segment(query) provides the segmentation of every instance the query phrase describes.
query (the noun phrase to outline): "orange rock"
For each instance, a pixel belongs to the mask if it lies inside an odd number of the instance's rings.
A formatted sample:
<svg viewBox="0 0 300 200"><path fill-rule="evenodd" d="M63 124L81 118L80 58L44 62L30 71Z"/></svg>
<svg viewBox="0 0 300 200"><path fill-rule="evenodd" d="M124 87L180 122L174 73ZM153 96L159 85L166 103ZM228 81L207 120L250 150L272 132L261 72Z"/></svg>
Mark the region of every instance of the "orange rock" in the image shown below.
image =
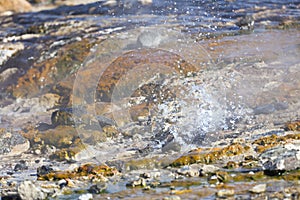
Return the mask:
<svg viewBox="0 0 300 200"><path fill-rule="evenodd" d="M0 0L0 12L12 11L13 12L28 12L32 10L31 4L29 3L25 0Z"/></svg>
<svg viewBox="0 0 300 200"><path fill-rule="evenodd" d="M286 123L285 128L286 130L293 131L300 131L300 120L297 120L297 121Z"/></svg>
<svg viewBox="0 0 300 200"><path fill-rule="evenodd" d="M141 50L131 51L124 54L119 57L111 63L103 73L99 82L97 90L98 91L97 96L99 100L106 102L111 100L113 92L117 95L127 97L127 94L123 94L123 92L128 92L129 96L131 91L136 94L135 90L139 88L141 83L145 82L149 79L153 77L155 73L158 73L166 75L167 74L177 73L182 75L186 75L190 72L194 72L197 70L195 67L184 60L178 55L164 50L156 49L143 49ZM150 92L154 89L153 88L149 88ZM147 94L151 94L151 93L146 91ZM144 90L148 88L143 88Z"/></svg>

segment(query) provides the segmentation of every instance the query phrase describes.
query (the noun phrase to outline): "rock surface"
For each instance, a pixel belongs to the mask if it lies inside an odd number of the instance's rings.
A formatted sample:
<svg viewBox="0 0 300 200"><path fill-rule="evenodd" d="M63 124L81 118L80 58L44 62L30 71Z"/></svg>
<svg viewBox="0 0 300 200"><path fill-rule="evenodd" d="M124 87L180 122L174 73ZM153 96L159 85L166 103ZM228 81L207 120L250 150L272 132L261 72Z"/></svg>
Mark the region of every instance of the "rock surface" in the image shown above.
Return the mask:
<svg viewBox="0 0 300 200"><path fill-rule="evenodd" d="M62 199L208 199L218 198L239 199L251 199L255 198L270 199L299 198L299 118L300 114L299 49L299 5L293 1L252 1L247 3L240 1L150 1L146 0L120 1L52 1L36 0L32 12L0 16L0 150L1 156L0 165L1 199L35 199L48 197Z"/></svg>
<svg viewBox="0 0 300 200"><path fill-rule="evenodd" d="M30 4L25 0L12 0L14 1L8 0L1 0L0 3L0 13L3 12L7 11L20 12L28 12L32 10L32 8Z"/></svg>

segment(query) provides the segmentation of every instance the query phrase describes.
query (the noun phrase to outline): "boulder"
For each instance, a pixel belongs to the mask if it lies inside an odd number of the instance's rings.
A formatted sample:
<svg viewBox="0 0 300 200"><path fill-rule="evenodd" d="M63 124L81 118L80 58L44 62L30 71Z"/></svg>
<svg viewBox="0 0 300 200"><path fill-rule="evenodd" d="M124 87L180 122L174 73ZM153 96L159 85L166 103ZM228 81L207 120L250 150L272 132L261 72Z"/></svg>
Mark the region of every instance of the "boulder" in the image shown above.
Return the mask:
<svg viewBox="0 0 300 200"><path fill-rule="evenodd" d="M23 199L37 199L35 200L41 199L45 199L46 197L46 195L41 189L34 185L34 183L30 181L24 181L23 184L22 182L18 188L18 193L22 200Z"/></svg>

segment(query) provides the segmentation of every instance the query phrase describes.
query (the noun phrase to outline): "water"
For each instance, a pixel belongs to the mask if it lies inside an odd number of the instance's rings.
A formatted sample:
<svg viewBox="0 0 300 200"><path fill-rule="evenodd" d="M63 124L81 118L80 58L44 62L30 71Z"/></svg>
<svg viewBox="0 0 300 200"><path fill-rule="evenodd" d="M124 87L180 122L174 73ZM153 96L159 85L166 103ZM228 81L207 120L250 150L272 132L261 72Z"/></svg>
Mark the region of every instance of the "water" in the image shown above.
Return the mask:
<svg viewBox="0 0 300 200"><path fill-rule="evenodd" d="M299 23L299 1L209 1L162 1L154 0L153 4L142 6L133 1L127 1L122 5L114 7L105 6L100 2L83 6L68 7L64 6L56 9L37 13L26 13L1 18L0 41L19 41L14 37L19 35L48 33L37 39L19 39L30 48L47 42L67 41L75 37L90 38L109 38L98 47L94 47L94 51L85 61L82 66L86 66L95 59L109 66L113 60L120 57L130 51L142 48L159 48L165 50L171 55L175 54L186 60L198 70L194 76L183 77L175 71L163 65L160 72L150 69L150 73L139 71L142 75L139 79L137 71L131 70L118 82L123 91L129 84L128 80L132 81L133 87L120 96L117 91L113 94L115 98L111 103L121 108L113 116L120 128L129 127L133 121L128 111L129 99L137 88L151 81L158 85L158 89L163 91L172 90L176 98L156 103L156 107L152 109L155 114L151 126L142 137L146 140L141 146L154 139L158 139L162 146L167 142L159 136L169 133L174 136L174 140L182 146L184 151L199 145L206 145L219 137L207 137L213 133L242 129L257 124L283 124L285 120L290 120L297 117L299 82L297 78L299 73L299 30L278 31L278 27L287 20L291 20L296 28ZM39 56L37 51L29 51L20 60L25 73L32 65L32 61L25 56L44 58L52 54ZM76 102L74 106L100 101L93 95L85 94L80 103ZM254 27L249 27L248 31L237 25L243 19L249 19L245 16L252 16L249 23L254 20ZM9 62L0 68L0 72L13 66L15 62ZM70 33L62 28L70 24L74 27ZM263 122L263 112L269 114L267 122ZM56 35L51 33L58 28L63 31ZM30 116L32 113L25 111L20 116ZM145 103L148 97L143 97L137 101ZM74 83L73 91L77 90L75 84L82 85L87 83ZM123 115L119 114L122 109L128 110ZM81 110L76 114L79 119L81 114ZM98 114L93 111L90 115L94 116ZM1 114L8 113L4 108ZM98 79L103 71L98 72ZM101 47L105 53L101 55ZM160 63L152 61L152 65ZM170 75L175 72L175 78ZM165 76L155 76L159 73ZM124 117L130 120L124 122ZM97 90L92 88L88 92ZM145 94L150 96L155 93ZM133 146L136 141L131 141ZM2 90L7 89L4 85Z"/></svg>

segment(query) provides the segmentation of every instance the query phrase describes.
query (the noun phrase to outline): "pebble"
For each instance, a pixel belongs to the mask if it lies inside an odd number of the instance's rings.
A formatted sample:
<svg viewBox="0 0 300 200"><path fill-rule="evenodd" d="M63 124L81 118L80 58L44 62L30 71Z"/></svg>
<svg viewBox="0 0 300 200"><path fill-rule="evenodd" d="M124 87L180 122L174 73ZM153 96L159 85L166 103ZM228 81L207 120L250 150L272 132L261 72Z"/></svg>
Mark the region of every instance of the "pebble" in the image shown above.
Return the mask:
<svg viewBox="0 0 300 200"><path fill-rule="evenodd" d="M233 196L235 193L235 191L231 189L222 189L218 191L216 195L219 197L224 197Z"/></svg>
<svg viewBox="0 0 300 200"><path fill-rule="evenodd" d="M82 200L89 200L93 199L93 195L89 193L88 194L84 194L78 197L80 198L77 199Z"/></svg>
<svg viewBox="0 0 300 200"><path fill-rule="evenodd" d="M257 194L262 193L266 191L267 185L265 184L260 184L253 187L253 188L249 190L250 192L255 193Z"/></svg>

